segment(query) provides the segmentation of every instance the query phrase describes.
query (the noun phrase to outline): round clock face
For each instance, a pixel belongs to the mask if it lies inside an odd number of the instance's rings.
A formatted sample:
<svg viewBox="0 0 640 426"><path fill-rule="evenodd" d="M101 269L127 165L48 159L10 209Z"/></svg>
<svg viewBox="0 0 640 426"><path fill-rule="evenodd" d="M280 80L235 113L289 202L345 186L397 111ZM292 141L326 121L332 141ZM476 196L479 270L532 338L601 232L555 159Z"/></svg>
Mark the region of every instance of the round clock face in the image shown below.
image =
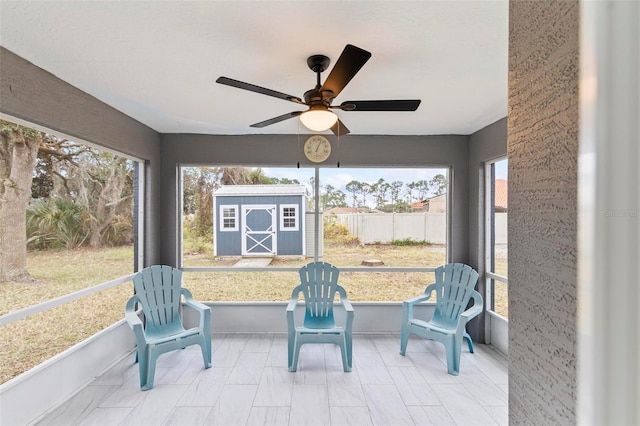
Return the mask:
<svg viewBox="0 0 640 426"><path fill-rule="evenodd" d="M331 145L329 141L326 137L319 135L313 135L307 139L304 145L304 151L306 158L313 162L319 163L324 161L330 156L331 150Z"/></svg>

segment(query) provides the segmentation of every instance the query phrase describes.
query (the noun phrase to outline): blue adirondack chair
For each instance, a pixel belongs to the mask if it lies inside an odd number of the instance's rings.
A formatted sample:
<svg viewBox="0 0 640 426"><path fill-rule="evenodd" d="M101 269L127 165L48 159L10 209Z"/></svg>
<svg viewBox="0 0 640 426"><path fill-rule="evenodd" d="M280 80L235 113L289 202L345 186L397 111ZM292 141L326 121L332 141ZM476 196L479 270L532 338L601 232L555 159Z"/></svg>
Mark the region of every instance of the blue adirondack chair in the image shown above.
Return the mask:
<svg viewBox="0 0 640 426"><path fill-rule="evenodd" d="M348 299L344 288L338 284L339 269L326 262L311 262L299 270L301 284L294 288L286 312L288 327L288 357L289 371L296 372L301 345L308 343L333 343L340 347L342 356L343 368L345 372L351 371L352 361L352 328L354 313L353 308ZM344 327L337 326L334 316L333 306L336 293L340 294L340 301L346 312L346 319ZM295 309L301 292L306 306L304 320L301 326L296 326Z"/></svg>
<svg viewBox="0 0 640 426"><path fill-rule="evenodd" d="M186 289L182 287L182 271L165 265L156 265L144 269L135 275L133 279L135 295L128 300L125 309L125 316L135 335L137 346L137 354L136 359L139 363L140 386L142 390L153 389L156 361L161 354L196 344L201 346L205 369L211 367L211 353L210 308L201 303L194 301L191 293ZM180 317L180 303L183 295L186 306L200 312L200 321L199 326L185 330ZM145 326L135 310L136 303L140 303L145 320Z"/></svg>
<svg viewBox="0 0 640 426"><path fill-rule="evenodd" d="M402 319L401 344L400 354L405 355L408 339L412 333L425 338L443 343L446 351L448 373L452 375L459 375L461 349L463 338L468 342L469 352L473 353L473 345L470 337L465 328L468 321L478 315L483 309L483 301L481 295L474 289L478 280L478 273L468 265L456 263L443 265L435 270L436 283L429 285L423 295L403 302ZM414 317L413 309L415 305L428 300L434 291L436 295L435 311L431 320L427 322ZM470 299L473 299L473 305L467 310Z"/></svg>

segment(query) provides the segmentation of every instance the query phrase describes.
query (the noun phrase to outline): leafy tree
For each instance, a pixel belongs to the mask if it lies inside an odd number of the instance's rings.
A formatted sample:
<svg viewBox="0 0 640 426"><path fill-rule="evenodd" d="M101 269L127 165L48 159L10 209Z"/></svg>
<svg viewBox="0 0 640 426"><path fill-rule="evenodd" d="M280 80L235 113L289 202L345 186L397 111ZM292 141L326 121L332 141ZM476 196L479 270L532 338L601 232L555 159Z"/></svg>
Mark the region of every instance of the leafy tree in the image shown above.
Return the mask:
<svg viewBox="0 0 640 426"><path fill-rule="evenodd" d="M447 181L446 177L442 174L436 174L429 182L429 186L434 195L439 195L445 193L447 188Z"/></svg>
<svg viewBox="0 0 640 426"><path fill-rule="evenodd" d="M405 192L407 199L407 203L410 204L414 201L413 195L417 188L417 186L416 182L411 182L407 184L406 183L406 188Z"/></svg>
<svg viewBox="0 0 640 426"><path fill-rule="evenodd" d="M360 193L362 196L362 200L360 204L360 206L365 207L367 206L367 196L373 193L371 184L367 182L361 182L360 185Z"/></svg>
<svg viewBox="0 0 640 426"><path fill-rule="evenodd" d="M72 249L82 246L88 235L86 227L88 217L85 213L83 207L68 198L38 198L27 209L27 228L29 237L28 241L29 245L39 248L61 248Z"/></svg>
<svg viewBox="0 0 640 426"><path fill-rule="evenodd" d="M197 172L197 178L195 182L195 189L194 193L195 199L194 213L197 235L209 237L212 235L213 225L213 193L219 186L219 175L214 169L205 167L196 168Z"/></svg>
<svg viewBox="0 0 640 426"><path fill-rule="evenodd" d="M355 180L352 180L345 185L345 189L352 194L352 207L357 207L358 196L362 191L362 183L359 182Z"/></svg>
<svg viewBox="0 0 640 426"><path fill-rule="evenodd" d="M261 168L254 169L241 167L227 167L218 169L223 173L219 182L223 185L245 185L268 184L273 184L278 183L277 178L271 178L266 176Z"/></svg>
<svg viewBox="0 0 640 426"><path fill-rule="evenodd" d="M378 181L370 185L370 189L375 198L376 208L379 209L383 209L385 205L387 193L388 193L391 187L382 177Z"/></svg>
<svg viewBox="0 0 640 426"><path fill-rule="evenodd" d="M0 121L0 281L31 281L32 279L26 268L26 211L31 195L31 188L33 173L39 148L44 143L45 135L41 132L4 121Z"/></svg>
<svg viewBox="0 0 640 426"><path fill-rule="evenodd" d="M200 168L196 167L184 167L182 170L183 203L183 215L187 216L195 213L197 208L197 182Z"/></svg>
<svg viewBox="0 0 640 426"><path fill-rule="evenodd" d="M283 184L300 184L299 180L297 179L283 178L277 179L279 178L272 178L274 181L274 183Z"/></svg>
<svg viewBox="0 0 640 426"><path fill-rule="evenodd" d="M393 207L393 212L398 211L398 212L402 211L399 205L400 199L400 194L404 183L400 181L393 181L389 186L390 193L391 197L391 203Z"/></svg>
<svg viewBox="0 0 640 426"><path fill-rule="evenodd" d="M324 188L324 192L321 192L320 200L323 210L325 210L336 207L343 207L347 206L346 195L341 190L337 190L331 185L326 185Z"/></svg>
<svg viewBox="0 0 640 426"><path fill-rule="evenodd" d="M423 200L428 197L429 191L429 181L425 180L420 180L416 182L415 181L418 198L419 200Z"/></svg>
<svg viewBox="0 0 640 426"><path fill-rule="evenodd" d="M72 193L77 192L76 201L84 208L88 218L89 237L88 242L91 247L102 247L105 236L119 214L132 216L133 185L132 176L133 164L124 157L119 157L107 152L101 152L93 149L89 149L78 156L76 160L79 166L71 180L70 185Z"/></svg>

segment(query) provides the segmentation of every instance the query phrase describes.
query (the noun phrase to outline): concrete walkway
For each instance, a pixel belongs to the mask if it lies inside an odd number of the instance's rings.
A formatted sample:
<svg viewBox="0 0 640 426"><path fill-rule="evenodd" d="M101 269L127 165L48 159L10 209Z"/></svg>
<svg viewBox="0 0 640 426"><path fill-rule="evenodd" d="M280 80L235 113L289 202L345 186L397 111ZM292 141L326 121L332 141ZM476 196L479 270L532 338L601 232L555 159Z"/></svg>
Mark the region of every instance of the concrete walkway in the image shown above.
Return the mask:
<svg viewBox="0 0 640 426"><path fill-rule="evenodd" d="M271 263L272 259L271 257L256 257L254 258L243 258L239 260L232 266L237 267L266 267Z"/></svg>

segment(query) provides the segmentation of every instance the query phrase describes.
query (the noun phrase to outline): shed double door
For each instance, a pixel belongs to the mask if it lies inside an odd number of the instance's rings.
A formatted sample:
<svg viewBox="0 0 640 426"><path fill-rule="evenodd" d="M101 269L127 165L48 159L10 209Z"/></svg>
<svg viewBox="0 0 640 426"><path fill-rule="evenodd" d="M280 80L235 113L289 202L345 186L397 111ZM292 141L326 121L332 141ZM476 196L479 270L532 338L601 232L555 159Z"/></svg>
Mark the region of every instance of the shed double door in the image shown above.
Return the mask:
<svg viewBox="0 0 640 426"><path fill-rule="evenodd" d="M254 255L271 256L277 254L277 243L276 226L277 222L275 205L242 205L243 224L242 241L242 255Z"/></svg>

